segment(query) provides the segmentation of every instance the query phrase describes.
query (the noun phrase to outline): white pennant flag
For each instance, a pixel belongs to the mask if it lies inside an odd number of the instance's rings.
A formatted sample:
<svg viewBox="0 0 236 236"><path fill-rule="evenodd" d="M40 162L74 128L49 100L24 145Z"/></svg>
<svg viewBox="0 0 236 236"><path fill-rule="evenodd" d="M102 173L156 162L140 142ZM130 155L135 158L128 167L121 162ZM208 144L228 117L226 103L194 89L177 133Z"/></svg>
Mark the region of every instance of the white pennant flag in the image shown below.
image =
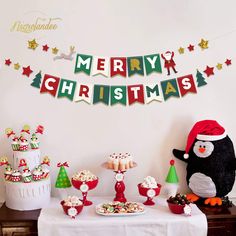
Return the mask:
<svg viewBox="0 0 236 236"><path fill-rule="evenodd" d="M152 102L153 101L157 101L162 102L163 100L162 90L161 89L159 81L158 83L147 85L145 85L145 103L147 104Z"/></svg>
<svg viewBox="0 0 236 236"><path fill-rule="evenodd" d="M109 75L109 58L105 57L95 57L97 56L93 57L92 74L94 76L100 74L106 77L110 76Z"/></svg>
<svg viewBox="0 0 236 236"><path fill-rule="evenodd" d="M88 103L89 104L93 103L92 102L93 94L93 84L81 84L77 83L77 86L76 91L74 97L74 102L84 101Z"/></svg>

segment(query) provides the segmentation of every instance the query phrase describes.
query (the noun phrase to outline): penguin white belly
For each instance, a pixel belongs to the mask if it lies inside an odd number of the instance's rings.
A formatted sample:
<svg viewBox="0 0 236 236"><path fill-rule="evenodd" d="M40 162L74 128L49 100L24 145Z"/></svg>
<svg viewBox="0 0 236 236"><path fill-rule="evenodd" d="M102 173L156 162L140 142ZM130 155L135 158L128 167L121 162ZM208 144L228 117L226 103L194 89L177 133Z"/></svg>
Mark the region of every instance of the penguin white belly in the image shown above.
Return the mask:
<svg viewBox="0 0 236 236"><path fill-rule="evenodd" d="M196 173L192 175L189 180L189 186L193 193L203 198L208 198L217 196L216 195L216 187L214 183L210 177L205 175L201 173Z"/></svg>

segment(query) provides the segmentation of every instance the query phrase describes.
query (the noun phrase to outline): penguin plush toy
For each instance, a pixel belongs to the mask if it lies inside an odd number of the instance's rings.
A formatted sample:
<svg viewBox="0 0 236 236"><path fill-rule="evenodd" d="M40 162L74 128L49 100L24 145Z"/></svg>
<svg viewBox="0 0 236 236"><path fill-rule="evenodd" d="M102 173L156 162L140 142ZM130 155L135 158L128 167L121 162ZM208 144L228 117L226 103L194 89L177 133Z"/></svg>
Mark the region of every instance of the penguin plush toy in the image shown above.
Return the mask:
<svg viewBox="0 0 236 236"><path fill-rule="evenodd" d="M235 179L236 161L233 144L231 140L226 133L224 128L215 121L213 120L204 120L196 123L193 127L188 136L187 143L185 151L173 149L173 153L175 157L187 163L187 174L186 179L189 187L193 193L187 194L187 198L191 201L194 202L204 197L204 203L213 206L218 205L222 205L222 197L226 196L232 189L234 184Z"/></svg>

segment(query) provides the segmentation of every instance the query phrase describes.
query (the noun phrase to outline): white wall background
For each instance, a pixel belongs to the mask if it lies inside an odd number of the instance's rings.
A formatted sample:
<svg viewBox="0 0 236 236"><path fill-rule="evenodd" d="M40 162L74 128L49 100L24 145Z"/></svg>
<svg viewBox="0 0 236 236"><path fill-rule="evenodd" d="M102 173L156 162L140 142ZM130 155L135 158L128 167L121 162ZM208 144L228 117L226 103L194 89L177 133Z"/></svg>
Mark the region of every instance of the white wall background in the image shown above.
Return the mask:
<svg viewBox="0 0 236 236"><path fill-rule="evenodd" d="M162 1L158 0L142 1L127 0L113 1L83 1L79 0L63 1L47 0L33 1L27 0L21 1L1 0L0 29L1 40L0 47L0 57L2 66L0 72L0 130L0 156L5 154L11 157L9 142L5 137L4 132L5 127L11 127L15 130L20 130L23 124L28 123L32 126L43 124L46 130L42 139L41 151L43 155L49 155L52 160L52 178L54 182L57 174L56 162L68 161L70 165L68 172L70 176L77 171L85 168L90 170L100 177L100 184L92 193L99 195L113 195L114 174L100 167L110 153L115 152L131 152L139 166L126 174L127 194L137 194L137 184L147 175L153 175L160 183L164 182L169 166L169 161L172 157L171 150L175 147L184 149L188 133L195 122L202 119L216 119L226 128L232 140L236 143L236 111L234 107L235 97L235 85L236 63L220 72L216 70L216 74L208 79L208 85L198 90L198 94L190 94L183 98L174 98L162 103L154 102L149 105L143 105L137 104L125 107L120 105L112 107L101 104L97 105L88 105L84 103L73 103L66 99L56 99L47 94L40 94L38 90L30 86L31 80L38 71L85 83L120 84L151 83L166 79L165 71L162 75L153 75L145 77L118 78L88 77L82 74L75 75L73 71L75 63L66 61L53 61L51 53L44 53L39 49L35 51L27 50L27 41L35 38L41 45L46 43L50 46L56 46L62 50L67 51L70 45L75 45L79 53L104 56L124 56L143 55L177 49L181 46L186 47L190 43L197 44L202 37L210 40L210 49L202 52L199 48L194 52L175 57L179 76L191 73L195 74L197 68L204 70L206 65L214 66L219 62L224 62L227 57L235 59L236 49L236 33L224 34L236 30L235 1L198 1L182 0ZM56 31L29 33L10 32L10 28L13 22L18 20L31 22L39 16L63 18ZM22 76L20 71L16 71L3 65L5 58L11 58L13 62L18 62L22 65L30 65L36 72L29 78ZM185 163L176 159L176 166L181 182L181 191L187 191L185 176ZM4 200L4 187L1 179L0 198ZM236 196L235 187L230 196Z"/></svg>

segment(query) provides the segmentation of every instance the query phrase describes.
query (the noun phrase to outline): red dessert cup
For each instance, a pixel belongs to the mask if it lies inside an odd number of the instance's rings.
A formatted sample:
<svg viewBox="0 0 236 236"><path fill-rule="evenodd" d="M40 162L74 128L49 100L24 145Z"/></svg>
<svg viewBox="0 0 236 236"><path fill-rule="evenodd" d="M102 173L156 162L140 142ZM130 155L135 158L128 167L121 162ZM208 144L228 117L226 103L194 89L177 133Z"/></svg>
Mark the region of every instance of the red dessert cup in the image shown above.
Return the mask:
<svg viewBox="0 0 236 236"><path fill-rule="evenodd" d="M73 206L75 207L69 206L64 205L65 201L63 201L65 200L61 201L61 204L66 215L70 216L71 218L75 218L75 216L79 214L82 210L83 209L83 205Z"/></svg>
<svg viewBox="0 0 236 236"><path fill-rule="evenodd" d="M171 212L175 214L180 214L184 213L184 209L185 205L181 205L173 203L172 203L167 200L168 205Z"/></svg>
<svg viewBox="0 0 236 236"><path fill-rule="evenodd" d="M161 186L160 184L157 184L158 187L156 188L147 188L143 187L141 183L139 184L138 185L139 194L142 196L148 197L147 198L147 200L142 204L147 205L155 205L155 203L152 199L156 196L158 196L160 194Z"/></svg>
<svg viewBox="0 0 236 236"><path fill-rule="evenodd" d="M98 182L98 178L94 180L90 181L84 181L76 180L72 178L71 181L73 186L77 189L81 191L83 196L83 201L82 199L84 206L87 206L92 205L92 202L88 200L87 199L87 195L88 191L93 189L97 186Z"/></svg>

